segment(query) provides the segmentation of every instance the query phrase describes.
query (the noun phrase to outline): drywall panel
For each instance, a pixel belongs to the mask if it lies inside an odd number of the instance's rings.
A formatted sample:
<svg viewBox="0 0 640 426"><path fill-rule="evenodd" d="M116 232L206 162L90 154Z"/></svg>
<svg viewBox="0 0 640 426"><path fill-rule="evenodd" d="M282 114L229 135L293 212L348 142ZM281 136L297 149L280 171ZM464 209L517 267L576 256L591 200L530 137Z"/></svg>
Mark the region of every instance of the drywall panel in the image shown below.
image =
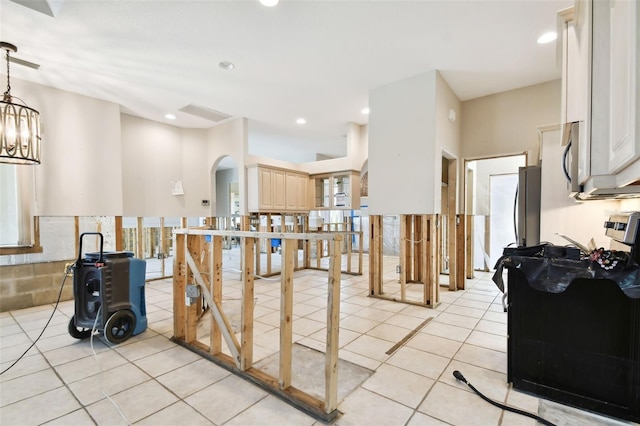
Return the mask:
<svg viewBox="0 0 640 426"><path fill-rule="evenodd" d="M40 111L42 131L41 164L36 166L36 197L35 214L40 216L91 215L120 215L122 211L122 190L120 120L119 106L116 104L12 78L12 91L31 107Z"/></svg>
<svg viewBox="0 0 640 426"><path fill-rule="evenodd" d="M144 217L155 216L175 217L196 216L203 213L199 204L205 191L201 186L208 188L205 140L205 133L190 132L176 127L123 114L122 119L122 138L125 149L122 156L123 178L126 183L123 189L124 203L124 216ZM200 175L200 183L195 180Z"/></svg>
<svg viewBox="0 0 640 426"><path fill-rule="evenodd" d="M440 191L440 172L441 151L436 150L435 133L436 72L432 71L375 89L370 92L369 145L368 167L369 173L369 214L422 214L437 213L441 207L435 204L436 198Z"/></svg>
<svg viewBox="0 0 640 426"><path fill-rule="evenodd" d="M461 102L438 71L436 74L436 119L435 137L436 149L441 151L446 158L451 159L456 159L460 158L461 144ZM462 212L463 204L462 200L459 196L463 175L458 175L456 181L456 193L458 196L456 206L456 213ZM456 174L463 168L459 160L456 164ZM440 191L440 194L446 201L447 191ZM442 198L435 201L436 205L442 204ZM440 164L440 173L442 173L442 164Z"/></svg>
<svg viewBox="0 0 640 426"><path fill-rule="evenodd" d="M210 216L210 206L202 206L202 200L210 200L210 179L209 170L207 129L181 129L182 145L182 179L184 190L183 200L184 204L184 213L180 216L189 217L193 216L202 217Z"/></svg>
<svg viewBox="0 0 640 426"><path fill-rule="evenodd" d="M247 162L248 143L247 128L247 118L238 118L226 122L207 130L207 139L208 153L206 158L208 162L207 169L209 173L209 181L213 183L218 163L226 156L232 157L236 164L238 169L238 179L240 194L240 215L247 215L247 196L245 164L251 164ZM209 195L211 202L210 210L211 215L215 215L217 202L215 184L210 184Z"/></svg>
<svg viewBox="0 0 640 426"><path fill-rule="evenodd" d="M528 165L536 164L539 157L539 146L537 128L539 126L557 123L560 121L561 89L560 79L549 82L470 100L462 103L462 157L469 159L496 156L528 152Z"/></svg>

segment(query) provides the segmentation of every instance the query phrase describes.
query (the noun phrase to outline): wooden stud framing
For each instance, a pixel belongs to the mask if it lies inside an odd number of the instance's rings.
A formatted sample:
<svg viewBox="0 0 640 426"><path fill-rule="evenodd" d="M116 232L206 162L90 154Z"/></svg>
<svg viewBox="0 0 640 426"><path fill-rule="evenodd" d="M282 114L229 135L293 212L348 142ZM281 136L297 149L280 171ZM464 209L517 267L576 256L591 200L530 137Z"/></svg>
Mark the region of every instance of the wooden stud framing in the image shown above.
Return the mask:
<svg viewBox="0 0 640 426"><path fill-rule="evenodd" d="M447 194L448 198L447 231L447 250L449 261L449 290L454 291L460 288L458 281L458 275L457 236L457 179L457 160L448 160L448 179ZM464 287L464 281L461 286Z"/></svg>
<svg viewBox="0 0 640 426"><path fill-rule="evenodd" d="M338 235L334 241L329 242L332 246L330 261L328 283L327 310L327 326L325 368L325 413L329 413L335 411L337 407L338 367L339 337L339 322L340 292L341 262L341 236Z"/></svg>
<svg viewBox="0 0 640 426"><path fill-rule="evenodd" d="M400 215L400 298L385 296L382 279L383 275L382 258L383 251L382 242L382 216L370 216L371 227L369 256L370 264L370 296L426 307L436 307L439 303L439 295L438 280L439 279L437 225L440 215ZM423 292L421 301L408 300L406 296L406 285L408 283L423 283Z"/></svg>
<svg viewBox="0 0 640 426"><path fill-rule="evenodd" d="M221 366L279 396L289 403L326 422L334 420L337 415L337 390L341 262L344 233L287 233L207 230L194 228L175 230L176 243L174 265L174 335L173 340ZM325 385L324 400L319 399L291 385L294 258L298 249L298 240L325 240L329 242L329 254L327 324L327 345L325 359ZM280 238L283 243L283 270L281 280L281 305L282 309L279 371L276 378L252 366L253 340L254 271L252 266L257 238ZM241 325L241 342L237 341L232 328L224 312L220 301L222 282L222 240L229 236L241 237L243 254L243 287ZM226 342L232 356L220 352L220 337L211 337L209 346L195 339L194 318L199 319L199 312L186 303L186 286L191 283L197 284L202 298L210 307L215 325ZM208 235L212 238L213 244L206 243L203 238Z"/></svg>
<svg viewBox="0 0 640 426"><path fill-rule="evenodd" d="M465 239L466 217L464 214L460 214L456 216L456 230L455 234L456 240L456 250L455 254L456 262L456 267L453 272L456 276L456 285L458 290L465 290L465 277L466 279L465 268L466 264L465 257Z"/></svg>
<svg viewBox="0 0 640 426"><path fill-rule="evenodd" d="M291 386L292 369L291 360L292 362L293 312L293 279L294 267L293 263L294 249L294 242L297 247L297 241L293 240L283 240L283 252L284 258L282 262L281 285L280 329L280 347L279 370L279 385L282 390Z"/></svg>
<svg viewBox="0 0 640 426"><path fill-rule="evenodd" d="M173 302L174 338L184 340L185 336L185 326L186 322L185 318L186 314L185 309L185 296L187 280L186 273L185 253L186 245L186 235L182 234L175 234L176 244L174 261L173 284L173 294L174 298Z"/></svg>
<svg viewBox="0 0 640 426"><path fill-rule="evenodd" d="M245 237L240 240L243 247L243 274L244 282L242 294L241 332L240 361L240 369L244 371L252 367L253 361L253 327L254 305L254 267L253 263L255 243L255 238Z"/></svg>
<svg viewBox="0 0 640 426"><path fill-rule="evenodd" d="M474 220L474 215L466 215L466 228L465 232L466 250L465 249L466 257L466 278L470 279L474 278L473 257L474 247L473 240L474 226L473 228Z"/></svg>
<svg viewBox="0 0 640 426"><path fill-rule="evenodd" d="M369 236L370 240L369 249L369 260L370 264L369 273L369 284L370 290L369 292L371 296L382 296L382 271L383 267L382 262L382 230L382 216L378 215L370 215L370 231Z"/></svg>
<svg viewBox="0 0 640 426"><path fill-rule="evenodd" d="M215 305L221 305L222 301L222 259L223 237L219 236L213 236L213 249L210 257L212 262L211 271L211 294ZM222 349L222 340L220 328L212 314L211 321L210 354L215 355L221 353Z"/></svg>

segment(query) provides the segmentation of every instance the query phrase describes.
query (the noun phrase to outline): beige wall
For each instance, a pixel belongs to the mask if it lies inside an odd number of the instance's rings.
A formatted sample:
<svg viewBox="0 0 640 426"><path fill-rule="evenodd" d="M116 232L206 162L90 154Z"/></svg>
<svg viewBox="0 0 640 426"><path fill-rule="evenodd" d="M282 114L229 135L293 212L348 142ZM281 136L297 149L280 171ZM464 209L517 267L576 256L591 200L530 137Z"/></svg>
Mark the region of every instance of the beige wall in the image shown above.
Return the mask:
<svg viewBox="0 0 640 426"><path fill-rule="evenodd" d="M205 132L181 129L176 127L123 114L122 119L122 128L123 154L122 158L123 180L126 184L123 188L124 205L123 216L143 217L148 216L158 216L175 217L207 215L207 210L202 208L200 200L208 198L209 182L207 173ZM172 184L175 180L183 183L184 195L172 195Z"/></svg>
<svg viewBox="0 0 640 426"><path fill-rule="evenodd" d="M40 111L43 138L41 148L41 165L35 166L36 198L34 214L42 216L89 215L122 215L122 177L121 164L122 146L120 136L120 105L12 78L12 89L33 108Z"/></svg>
<svg viewBox="0 0 640 426"><path fill-rule="evenodd" d="M464 158L470 159L528 152L528 165L537 164L539 156L539 146L537 130L538 126L558 123L560 119L561 89L560 79L553 81L471 100L462 103L462 154Z"/></svg>

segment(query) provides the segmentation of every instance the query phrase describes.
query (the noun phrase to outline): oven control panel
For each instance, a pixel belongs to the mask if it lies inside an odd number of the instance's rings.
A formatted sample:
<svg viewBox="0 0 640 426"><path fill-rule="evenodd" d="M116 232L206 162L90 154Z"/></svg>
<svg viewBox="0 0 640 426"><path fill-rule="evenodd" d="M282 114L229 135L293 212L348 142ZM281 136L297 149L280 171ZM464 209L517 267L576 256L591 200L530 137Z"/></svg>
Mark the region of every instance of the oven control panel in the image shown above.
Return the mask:
<svg viewBox="0 0 640 426"><path fill-rule="evenodd" d="M640 212L630 212L628 213L623 213L612 215L604 224L606 235L621 243L632 245L636 243L636 239L640 225Z"/></svg>

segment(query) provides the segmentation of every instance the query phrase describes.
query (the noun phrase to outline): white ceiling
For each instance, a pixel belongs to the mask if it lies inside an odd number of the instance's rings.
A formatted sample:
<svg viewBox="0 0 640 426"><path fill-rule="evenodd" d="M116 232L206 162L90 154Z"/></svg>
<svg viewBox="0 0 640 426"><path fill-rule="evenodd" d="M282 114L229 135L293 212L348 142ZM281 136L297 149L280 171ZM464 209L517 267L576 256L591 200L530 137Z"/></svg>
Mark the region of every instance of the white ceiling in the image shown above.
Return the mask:
<svg viewBox="0 0 640 426"><path fill-rule="evenodd" d="M556 44L538 45L536 39L541 33L556 29L556 12L573 4L571 0L344 1L282 0L278 6L268 9L254 0L205 1L179 0L168 1L58 0L0 0L0 40L18 45L16 57L42 65L38 71L11 63L11 76L121 104L123 112L182 127L210 127L216 123L177 111L190 103L234 116L250 119L250 153L296 162L314 160L316 153L338 157L346 153L346 122L367 123L367 117L360 112L367 104L369 90L437 68L461 101L560 78ZM232 61L236 68L230 71L219 68L220 61ZM166 112L177 115L175 122L164 119ZM307 118L306 126L295 123L298 116ZM2 75L6 65L2 59Z"/></svg>

